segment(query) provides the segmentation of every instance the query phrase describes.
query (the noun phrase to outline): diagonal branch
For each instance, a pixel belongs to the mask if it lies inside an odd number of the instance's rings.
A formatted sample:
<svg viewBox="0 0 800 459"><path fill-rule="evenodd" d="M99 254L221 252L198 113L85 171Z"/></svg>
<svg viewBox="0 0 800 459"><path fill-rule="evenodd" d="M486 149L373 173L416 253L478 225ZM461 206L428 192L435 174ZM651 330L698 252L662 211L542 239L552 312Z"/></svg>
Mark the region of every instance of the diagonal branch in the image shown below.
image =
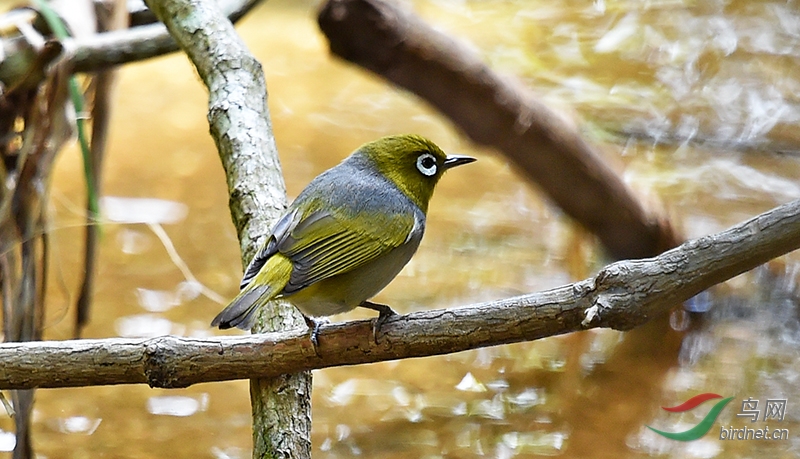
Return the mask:
<svg viewBox="0 0 800 459"><path fill-rule="evenodd" d="M496 148L539 185L564 212L597 236L612 255L618 259L652 256L677 245L680 239L673 231L665 215L644 207L630 189L602 159L596 148L587 143L576 128L550 109L517 79L500 74L489 67L478 54L460 42L426 23L402 4L386 0L328 0L321 7L318 18L319 26L328 39L332 53L416 94L447 117L471 139L479 144Z"/></svg>
<svg viewBox="0 0 800 459"><path fill-rule="evenodd" d="M602 327L626 330L642 324L715 284L751 269L773 258L800 248L800 199L776 208L720 233L693 240L651 259L621 261L605 267L595 277L547 291L486 303L456 308L431 310L391 317L383 327L378 346L372 340L370 321L358 321L328 325L321 328L319 355L315 353L305 330L232 337L197 339L168 336L151 339L112 339L0 344L0 389L143 383L156 387L182 387L202 382L272 376L319 368L443 354L482 347L537 339L590 328Z"/></svg>

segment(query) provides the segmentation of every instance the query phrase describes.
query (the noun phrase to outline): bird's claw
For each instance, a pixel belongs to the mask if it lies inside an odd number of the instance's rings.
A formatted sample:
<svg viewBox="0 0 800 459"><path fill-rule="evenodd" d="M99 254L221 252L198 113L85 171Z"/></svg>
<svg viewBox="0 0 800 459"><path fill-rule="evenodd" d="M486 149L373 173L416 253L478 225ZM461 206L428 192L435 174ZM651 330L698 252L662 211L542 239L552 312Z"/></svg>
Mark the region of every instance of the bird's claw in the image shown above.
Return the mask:
<svg viewBox="0 0 800 459"><path fill-rule="evenodd" d="M319 338L318 340L319 330L321 325L327 321L323 320L316 320L313 318L303 315L304 320L309 329L310 339L313 345L314 350L316 355L320 356L318 349L319 345Z"/></svg>
<svg viewBox="0 0 800 459"><path fill-rule="evenodd" d="M375 344L378 345L378 336L381 328L388 318L397 314L392 308L386 305L368 302L363 302L360 306L380 312L379 315L374 321L373 326L373 339Z"/></svg>

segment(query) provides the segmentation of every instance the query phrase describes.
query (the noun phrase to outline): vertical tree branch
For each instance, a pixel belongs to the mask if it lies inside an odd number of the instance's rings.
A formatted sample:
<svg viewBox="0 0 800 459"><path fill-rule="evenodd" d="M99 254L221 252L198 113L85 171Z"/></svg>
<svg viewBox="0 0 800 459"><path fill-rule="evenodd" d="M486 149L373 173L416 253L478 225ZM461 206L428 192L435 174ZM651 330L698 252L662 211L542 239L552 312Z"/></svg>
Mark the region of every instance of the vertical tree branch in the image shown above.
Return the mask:
<svg viewBox="0 0 800 459"><path fill-rule="evenodd" d="M46 238L41 236L45 231L44 226L50 175L56 154L69 136L70 128L65 112L67 101L67 68L57 63L49 72L44 84L31 90L32 99L19 109L24 116L24 128L21 147L15 152L16 162L14 170L6 171L14 178L6 183L7 188L0 206L0 234L4 235L0 246L7 248L0 253L0 276L3 280L4 328L6 341L32 341L41 339L44 310ZM12 457L16 459L28 459L33 457L30 428L34 395L33 390L13 392L12 397L16 414L16 442Z"/></svg>
<svg viewBox="0 0 800 459"><path fill-rule="evenodd" d="M89 161L91 173L87 178L91 183L87 189L95 189L96 197L101 194L103 161L105 156L112 108L112 94L116 71L111 68L96 73L93 77L93 101L91 109L91 132ZM78 299L76 305L76 317L73 336L78 339L89 320L94 286L97 245L100 233L98 209L93 208L91 195L87 194L86 208L87 212L86 219L84 254L84 270ZM102 31L125 29L128 25L128 17L125 0L114 0L98 10L98 25Z"/></svg>
<svg viewBox="0 0 800 459"><path fill-rule="evenodd" d="M271 223L286 207L285 189L266 103L266 87L261 66L249 52L216 4L209 0L147 0L147 3L192 61L209 90L209 124L227 175L232 217L239 234L244 264L250 259L260 241L268 232ZM291 458L310 458L310 402L311 372L301 373L251 381L251 398L253 409L254 448L252 457ZM288 304L276 302L269 308L263 308L253 332L273 331L304 326L301 316Z"/></svg>

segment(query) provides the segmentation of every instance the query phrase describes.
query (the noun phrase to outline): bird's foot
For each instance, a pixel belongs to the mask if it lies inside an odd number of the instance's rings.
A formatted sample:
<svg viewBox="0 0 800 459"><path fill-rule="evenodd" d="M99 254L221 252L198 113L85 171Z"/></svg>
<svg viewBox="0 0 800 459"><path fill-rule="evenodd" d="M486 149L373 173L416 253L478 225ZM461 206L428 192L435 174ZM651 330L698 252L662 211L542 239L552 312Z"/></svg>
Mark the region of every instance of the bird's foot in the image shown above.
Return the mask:
<svg viewBox="0 0 800 459"><path fill-rule="evenodd" d="M323 319L316 319L303 315L304 320L309 329L310 339L313 345L315 353L318 357L320 355L318 351L319 342L318 338L320 326L324 323L327 323L327 321Z"/></svg>
<svg viewBox="0 0 800 459"><path fill-rule="evenodd" d="M398 314L392 308L387 305L374 303L366 301L359 306L374 310L379 312L379 316L375 319L373 326L373 339L376 345L378 344L378 335L382 326L388 318Z"/></svg>

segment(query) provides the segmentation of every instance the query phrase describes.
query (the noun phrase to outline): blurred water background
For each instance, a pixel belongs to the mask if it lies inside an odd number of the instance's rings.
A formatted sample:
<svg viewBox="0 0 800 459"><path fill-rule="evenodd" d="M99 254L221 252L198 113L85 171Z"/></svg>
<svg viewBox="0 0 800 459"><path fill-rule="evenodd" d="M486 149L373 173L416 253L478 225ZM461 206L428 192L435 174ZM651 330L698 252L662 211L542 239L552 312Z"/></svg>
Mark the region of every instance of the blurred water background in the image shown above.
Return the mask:
<svg viewBox="0 0 800 459"><path fill-rule="evenodd" d="M312 443L314 458L528 458L542 455L575 458L727 458L800 456L800 373L796 364L800 340L797 305L798 253L771 266L733 279L702 299L711 309L703 320L681 313L628 334L602 330L445 356L314 371ZM581 119L580 126L639 195L654 205L663 205L689 238L716 232L800 195L800 137L796 128L800 115L800 8L794 1L491 1L417 0L411 4L431 24L470 43L495 69L518 76L552 106ZM445 176L432 203L426 236L418 253L400 276L375 299L401 312L466 304L555 287L589 276L608 261L592 238L574 226L497 153L473 146L421 100L331 56L315 21L317 2L278 0L263 3L237 27L265 68L275 133L290 197L362 143L384 135L411 132L428 136L449 152L475 155L480 162ZM207 326L225 300L235 294L241 273L238 245L228 210L225 180L206 122L206 93L185 56L173 55L120 69L104 186L104 220L93 313L86 337L205 336L221 333ZM245 458L251 456L250 406L246 380L169 391L132 385L37 391L34 431L35 450L42 458ZM45 336L49 339L69 339L81 263L84 188L80 158L74 146L60 155L51 196L52 252ZM718 426L751 426L737 414L747 397L787 399L786 419L752 424L789 429L788 440L720 441ZM686 443L659 438L644 425L677 432L697 424L708 409L670 415L658 407L676 405L701 391L735 397L706 438ZM13 422L0 415L0 457L11 457ZM354 312L334 320L369 317L371 312Z"/></svg>

